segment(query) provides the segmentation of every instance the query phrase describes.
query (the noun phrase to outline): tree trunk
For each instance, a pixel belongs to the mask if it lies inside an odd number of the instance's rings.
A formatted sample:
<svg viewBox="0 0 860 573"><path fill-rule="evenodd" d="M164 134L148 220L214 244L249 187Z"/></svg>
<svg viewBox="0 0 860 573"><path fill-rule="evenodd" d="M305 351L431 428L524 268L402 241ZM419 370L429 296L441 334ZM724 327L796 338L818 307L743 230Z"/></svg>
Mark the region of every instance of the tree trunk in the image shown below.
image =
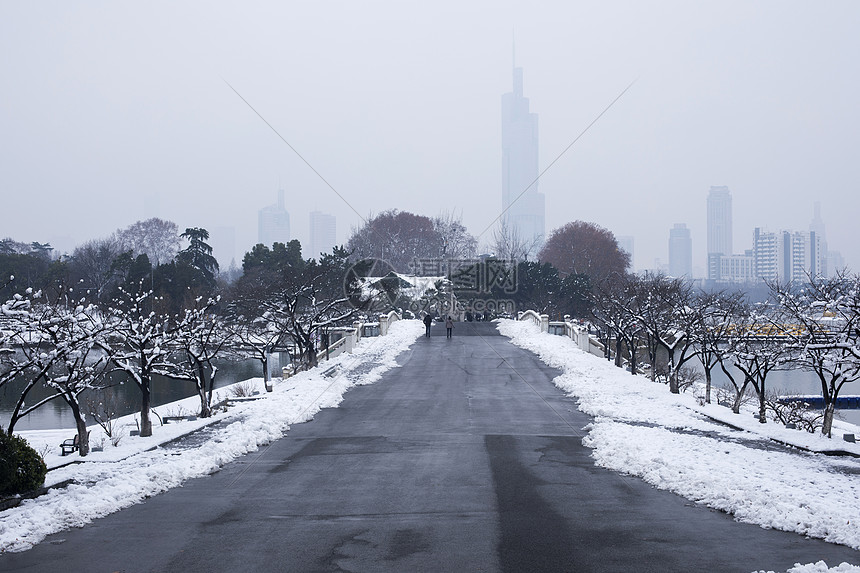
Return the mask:
<svg viewBox="0 0 860 573"><path fill-rule="evenodd" d="M79 444L79 455L82 457L86 456L89 452L88 433L86 423L81 413L79 405L75 400L70 400L66 399L75 420Z"/></svg>
<svg viewBox="0 0 860 573"><path fill-rule="evenodd" d="M152 426L150 414L151 406L151 382L149 372L141 376L141 407L140 416L141 420L140 433L140 437L148 437L152 435Z"/></svg>
<svg viewBox="0 0 860 573"><path fill-rule="evenodd" d="M621 367L623 362L622 358L622 346L623 342L620 336L615 339L615 367Z"/></svg>
<svg viewBox="0 0 860 573"><path fill-rule="evenodd" d="M637 375L636 360L636 341L632 341L628 346L630 358L630 367L631 375Z"/></svg>
<svg viewBox="0 0 860 573"><path fill-rule="evenodd" d="M736 391L736 395L732 407L732 412L735 414L739 414L739 411L743 396L743 389L740 391Z"/></svg>
<svg viewBox="0 0 860 573"><path fill-rule="evenodd" d="M669 388L671 393L676 394L680 393L678 381L678 369L675 365L674 354L674 349L669 349Z"/></svg>
<svg viewBox="0 0 860 573"><path fill-rule="evenodd" d="M830 438L832 437L832 424L834 416L835 410L835 400L832 400L827 403L824 411L824 415L822 429L822 434Z"/></svg>
<svg viewBox="0 0 860 573"><path fill-rule="evenodd" d="M218 369L209 362L210 369L210 373L207 394L206 398L206 402L211 414L211 406L214 389L214 380L217 374Z"/></svg>
<svg viewBox="0 0 860 573"><path fill-rule="evenodd" d="M711 390L712 384L711 367L704 367L705 373L706 384L705 393L705 403L710 405L711 401Z"/></svg>
<svg viewBox="0 0 860 573"><path fill-rule="evenodd" d="M199 396L201 400L200 415L201 418L207 418L211 416L210 402L208 398L209 396L206 390L206 383L205 370L202 361L197 361L196 363L198 388Z"/></svg>
<svg viewBox="0 0 860 573"><path fill-rule="evenodd" d="M767 423L766 412L766 402L765 397L764 386L762 385L761 391L759 397L759 422L763 424Z"/></svg>

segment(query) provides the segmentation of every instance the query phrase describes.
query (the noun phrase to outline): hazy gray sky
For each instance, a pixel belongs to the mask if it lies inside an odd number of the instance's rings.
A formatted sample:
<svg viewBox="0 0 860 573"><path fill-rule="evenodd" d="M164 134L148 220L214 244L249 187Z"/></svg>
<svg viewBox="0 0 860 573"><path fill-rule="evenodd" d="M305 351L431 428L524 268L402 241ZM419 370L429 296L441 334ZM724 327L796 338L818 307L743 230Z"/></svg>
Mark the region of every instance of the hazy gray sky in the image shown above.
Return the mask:
<svg viewBox="0 0 860 573"><path fill-rule="evenodd" d="M860 209L859 2L851 1L748 1L434 2L325 1L253 3L189 2L4 2L0 6L0 189L3 197L0 235L26 241L82 242L153 214L176 221L180 226L237 227L237 256L256 241L257 209L275 202L279 182L286 192L294 235L306 243L309 210L336 214L340 241L361 219L316 177L221 80L228 80L362 215L393 208L429 215L455 209L474 234L484 229L501 210L500 96L511 89L512 32L516 31L516 64L524 68L524 90L540 120L540 164L546 167L631 80L637 83L540 181L546 197L548 231L576 218L595 222L620 235L634 235L638 268L667 258L668 229L679 221L693 229L694 266L705 266L705 198L711 185L729 185L734 198L734 250L750 248L752 228L807 230L815 200L820 200L830 248L842 251L851 267L860 269L857 229Z"/></svg>

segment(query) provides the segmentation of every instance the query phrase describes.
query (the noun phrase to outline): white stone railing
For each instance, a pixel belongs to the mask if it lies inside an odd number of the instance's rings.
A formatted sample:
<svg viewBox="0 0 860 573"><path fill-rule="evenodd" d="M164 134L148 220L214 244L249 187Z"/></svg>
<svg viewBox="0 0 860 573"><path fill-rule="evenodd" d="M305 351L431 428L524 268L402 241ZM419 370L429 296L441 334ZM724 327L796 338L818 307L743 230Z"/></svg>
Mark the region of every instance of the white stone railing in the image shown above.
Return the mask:
<svg viewBox="0 0 860 573"><path fill-rule="evenodd" d="M523 321L530 321L540 328L541 332L548 332L549 324L549 316L545 314L540 314L532 310L528 310L523 312L518 313L518 320Z"/></svg>
<svg viewBox="0 0 860 573"><path fill-rule="evenodd" d="M565 315L564 320L564 335L569 338L583 351L602 357L604 356L604 345L595 337L590 335L587 326L574 321L569 315ZM528 310L523 312L518 313L518 320L531 322L540 328L542 332L549 332L549 317L545 314L540 314L532 310ZM561 323L553 323L558 325Z"/></svg>
<svg viewBox="0 0 860 573"><path fill-rule="evenodd" d="M392 310L387 314L382 314L379 316L380 336L385 336L388 332L390 325L394 322L401 319L400 315L396 311Z"/></svg>

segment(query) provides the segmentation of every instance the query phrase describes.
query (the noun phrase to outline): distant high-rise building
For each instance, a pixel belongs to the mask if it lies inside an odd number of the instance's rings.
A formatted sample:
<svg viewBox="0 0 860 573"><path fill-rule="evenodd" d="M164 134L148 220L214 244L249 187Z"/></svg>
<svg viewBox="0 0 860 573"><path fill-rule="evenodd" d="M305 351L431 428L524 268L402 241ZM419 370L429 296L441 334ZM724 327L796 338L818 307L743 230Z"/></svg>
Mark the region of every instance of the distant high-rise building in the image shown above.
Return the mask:
<svg viewBox="0 0 860 573"><path fill-rule="evenodd" d="M617 241L620 248L627 253L630 257L630 269L634 268L634 245L635 241L633 236L626 235L624 236L617 236Z"/></svg>
<svg viewBox="0 0 860 573"><path fill-rule="evenodd" d="M719 266L719 259L716 255L732 256L732 198L728 186L711 186L707 200L707 244L708 266L708 279L718 280Z"/></svg>
<svg viewBox="0 0 860 573"><path fill-rule="evenodd" d="M228 227L214 227L210 235L210 244L213 249L213 254L218 262L221 269L227 270L231 263L235 261L236 236L235 227L230 226Z"/></svg>
<svg viewBox="0 0 860 573"><path fill-rule="evenodd" d="M829 252L826 238L825 225L821 217L821 203L815 200L814 205L814 216L809 226L810 233L814 233L819 239L822 256L819 271L820 276L827 277L831 275L829 256Z"/></svg>
<svg viewBox="0 0 860 573"><path fill-rule="evenodd" d="M845 260L841 253L842 252L831 250L827 252L827 262L828 276L833 277L837 273L846 269L846 265Z"/></svg>
<svg viewBox="0 0 860 573"><path fill-rule="evenodd" d="M309 249L303 257L319 259L321 253L329 253L336 244L336 220L335 216L316 211L310 212L309 239Z"/></svg>
<svg viewBox="0 0 860 573"><path fill-rule="evenodd" d="M815 231L805 232L782 231L774 233L755 228L754 232L753 251L756 278L766 281L789 282L806 282L809 277L821 277L823 256L820 238Z"/></svg>
<svg viewBox="0 0 860 573"><path fill-rule="evenodd" d="M529 100L523 96L523 68L513 67L513 91L502 95L502 207L505 212L504 219L510 230L529 245L539 248L545 239L545 196L538 191L538 115L529 111Z"/></svg>
<svg viewBox="0 0 860 573"><path fill-rule="evenodd" d="M680 223L674 225L669 234L669 275L680 278L681 277L692 278L692 242L690 230L684 224Z"/></svg>
<svg viewBox="0 0 860 573"><path fill-rule="evenodd" d="M279 188L278 195L278 203L265 207L259 211L258 226L258 241L266 246L271 247L274 242L288 243L290 239L290 224L289 213L285 210L284 191Z"/></svg>

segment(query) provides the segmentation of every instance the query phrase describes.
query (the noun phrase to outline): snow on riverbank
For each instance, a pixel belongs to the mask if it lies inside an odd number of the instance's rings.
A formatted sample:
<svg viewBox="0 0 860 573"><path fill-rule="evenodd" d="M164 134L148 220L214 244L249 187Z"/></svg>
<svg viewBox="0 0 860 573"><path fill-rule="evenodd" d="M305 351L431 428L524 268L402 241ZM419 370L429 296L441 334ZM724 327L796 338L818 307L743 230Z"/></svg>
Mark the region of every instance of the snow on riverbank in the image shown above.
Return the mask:
<svg viewBox="0 0 860 573"><path fill-rule="evenodd" d="M382 374L396 365L396 357L410 346L425 331L420 321L400 321L393 323L387 336L362 339L351 354L344 353L319 367L276 382L273 393L259 393L260 399L231 406L228 411L206 420L187 421L159 426L156 421L151 438L130 437L127 430L118 447L114 448L108 440L104 452L95 452L85 458L83 463L74 464L51 471L46 482L49 485L73 478L76 483L32 500L24 500L21 505L0 514L0 552L26 550L50 534L75 526L79 526L177 486L189 479L210 474L234 459L283 436L292 424L308 421L322 408L337 407L350 386L375 382ZM49 446L53 451L45 457L51 467L63 462L82 459L76 456L59 457L54 451L63 439L71 437L69 430L22 432L23 436L38 450ZM181 449L182 455L172 448L150 449L210 424L214 425L201 431L210 432L203 444ZM163 415L181 411L197 412L197 398L190 398L161 409ZM91 444L106 437L100 427L91 428ZM321 374L333 366L338 366L338 374L330 378ZM263 390L262 379L253 379L250 383ZM134 426L131 417L120 424Z"/></svg>
<svg viewBox="0 0 860 573"><path fill-rule="evenodd" d="M784 428L774 423L760 425L747 411L735 416L728 408L714 405L700 406L693 395L671 395L665 385L651 382L646 376L633 376L603 359L583 352L565 337L540 333L531 322L499 321L499 332L511 338L514 344L536 353L546 364L564 371L555 381L556 385L579 400L579 409L595 417L583 442L592 449L596 462L606 468L638 476L660 489L670 490L699 503L730 513L738 520L797 533L860 549L860 484L857 480L860 464L856 458L835 458L786 448L771 442L771 438L818 450L845 449L856 445ZM708 417L725 419L749 431L738 431L716 422ZM813 564L797 571L828 571ZM857 427L841 426L840 430L857 431Z"/></svg>

